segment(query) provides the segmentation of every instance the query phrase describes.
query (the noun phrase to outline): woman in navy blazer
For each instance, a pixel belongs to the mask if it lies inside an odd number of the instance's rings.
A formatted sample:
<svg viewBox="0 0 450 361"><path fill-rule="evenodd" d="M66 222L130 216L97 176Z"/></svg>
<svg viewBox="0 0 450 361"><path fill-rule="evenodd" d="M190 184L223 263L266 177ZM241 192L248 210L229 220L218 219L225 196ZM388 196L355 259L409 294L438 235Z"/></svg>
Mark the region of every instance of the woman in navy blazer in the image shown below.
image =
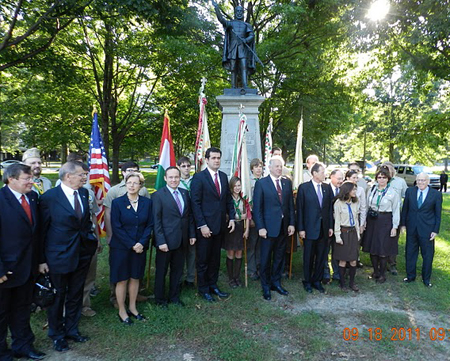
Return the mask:
<svg viewBox="0 0 450 361"><path fill-rule="evenodd" d="M130 317L140 320L144 320L146 318L138 312L136 308L136 299L139 287L139 281L144 275L146 260L146 251L149 245L149 241L153 227L152 205L152 201L145 197L139 197L139 191L144 183L144 177L139 173L130 173L125 179L127 190L126 194L116 199L112 202L111 213L111 220L113 233L110 244L110 279L111 283L116 283L116 295L119 308L119 318L121 322L128 325L132 324ZM127 287L129 298L129 312L125 307L125 300L127 292Z"/></svg>

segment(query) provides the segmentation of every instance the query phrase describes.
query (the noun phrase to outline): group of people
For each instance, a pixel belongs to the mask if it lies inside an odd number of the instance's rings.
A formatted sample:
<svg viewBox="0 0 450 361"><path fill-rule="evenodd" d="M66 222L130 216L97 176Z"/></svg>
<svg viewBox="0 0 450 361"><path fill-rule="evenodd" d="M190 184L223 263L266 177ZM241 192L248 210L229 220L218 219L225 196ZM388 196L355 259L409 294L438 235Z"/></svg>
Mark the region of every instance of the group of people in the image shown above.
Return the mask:
<svg viewBox="0 0 450 361"><path fill-rule="evenodd" d="M271 300L271 290L283 295L290 294L281 283L286 264L289 239L303 244L303 286L306 292L325 292L323 285L329 283L332 278L338 280L342 290L359 290L355 280L360 248L370 254L373 268L372 278L379 283L385 282L387 266L394 274L398 249L399 228L406 228L406 284L416 280L416 266L419 249L423 256L422 278L424 285L431 287L431 269L434 252L434 240L439 231L442 200L442 194L429 187L429 175L422 173L417 176L417 186L408 189L389 162L381 165L375 175L376 183L370 189L360 175L359 164L351 163L347 172L337 169L331 172L329 183L325 183L325 167L315 155L308 156L302 182L294 194L293 186L279 148L275 149L268 165L268 176L263 176L262 161L253 159L250 164L253 205L242 199L241 180L235 176L230 179L220 169L222 152L212 146L205 153L206 169L191 176L191 163L187 157L180 158L176 166L165 169L166 185L150 196L144 185L145 180L136 163L128 161L121 166L123 181L111 188L103 202L109 251L111 302L117 306L119 322L128 325L147 319L137 308L138 300L147 300L139 292L146 265L146 255L153 233L153 244L156 249L154 296L156 304L165 309L171 304L180 307L185 306L180 297L181 287L195 287L195 279L199 295L209 303L230 295L218 286L221 250L226 250L226 267L230 289L242 286L241 271L245 245L250 278L261 282L263 299ZM90 339L79 332L78 325L82 313L91 310L84 300L92 287L100 244L95 225L96 204L92 191L87 189L88 170L86 165L73 157L59 169L60 184L53 189L49 180L41 176L41 163L38 149L32 149L24 153L23 164L12 165L5 170L3 178L5 185L0 191L0 348L0 360L12 360L12 356L42 359L45 355L33 347L34 336L29 325L33 285L37 272L48 273L57 292L55 302L47 310L49 335L57 352L69 350L68 341L85 342ZM11 351L7 347L7 327L11 330ZM166 295L165 279L170 268L169 287ZM328 257L332 253L331 272ZM347 269L349 282L346 287Z"/></svg>

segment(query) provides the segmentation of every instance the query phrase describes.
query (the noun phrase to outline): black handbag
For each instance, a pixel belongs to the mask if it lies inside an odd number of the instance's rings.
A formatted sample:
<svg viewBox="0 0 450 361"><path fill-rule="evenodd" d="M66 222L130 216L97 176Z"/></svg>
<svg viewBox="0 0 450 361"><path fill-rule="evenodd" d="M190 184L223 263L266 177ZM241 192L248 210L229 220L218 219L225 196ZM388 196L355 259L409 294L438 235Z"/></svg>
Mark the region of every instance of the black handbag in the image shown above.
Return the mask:
<svg viewBox="0 0 450 361"><path fill-rule="evenodd" d="M54 303L56 296L56 290L53 286L51 282L50 278L48 274L40 274L37 279L35 283L34 292L34 303L41 308L45 308L50 306Z"/></svg>

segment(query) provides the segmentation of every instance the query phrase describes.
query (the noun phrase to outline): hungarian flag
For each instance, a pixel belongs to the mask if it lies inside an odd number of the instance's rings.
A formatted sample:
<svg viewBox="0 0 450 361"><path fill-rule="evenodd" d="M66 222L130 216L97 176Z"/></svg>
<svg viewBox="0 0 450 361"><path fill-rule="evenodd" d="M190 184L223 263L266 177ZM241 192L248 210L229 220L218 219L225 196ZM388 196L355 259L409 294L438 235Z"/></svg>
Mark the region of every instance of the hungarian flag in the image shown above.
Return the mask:
<svg viewBox="0 0 450 361"><path fill-rule="evenodd" d="M267 176L269 173L269 162L271 157L272 151L272 138L273 122L272 118L271 118L268 125L265 137L265 145L264 166L264 176Z"/></svg>
<svg viewBox="0 0 450 361"><path fill-rule="evenodd" d="M248 157L247 154L246 133L248 132L247 119L245 115L241 112L240 116L240 120L234 146L231 168L232 175L239 177L241 181L241 195L245 203L248 219L251 219L250 205L252 204L252 198L250 178Z"/></svg>
<svg viewBox="0 0 450 361"><path fill-rule="evenodd" d="M176 161L174 152L172 139L170 129L170 120L166 109L164 117L164 123L161 141L159 161L157 175L155 185L156 191L166 185L164 178L166 169L171 166L176 166Z"/></svg>
<svg viewBox="0 0 450 361"><path fill-rule="evenodd" d="M88 162L90 170L89 173L89 182L91 185L96 198L99 202L104 199L111 186L109 174L109 169L105 150L99 129L96 110L94 110L89 152L89 157ZM96 214L99 230L99 234L102 238L106 233L104 218L104 207L101 201L100 203L99 210Z"/></svg>
<svg viewBox="0 0 450 361"><path fill-rule="evenodd" d="M295 154L294 171L294 178L293 185L294 191L298 189L299 185L303 183L303 164L302 145L303 123L303 112L302 110L301 118L298 125L297 135L296 150Z"/></svg>
<svg viewBox="0 0 450 361"><path fill-rule="evenodd" d="M195 171L198 172L206 168L205 155L206 150L211 147L211 144L209 134L206 109L207 100L204 91L204 86L206 82L206 78L202 78L202 85L199 92L199 115L198 128L195 146Z"/></svg>

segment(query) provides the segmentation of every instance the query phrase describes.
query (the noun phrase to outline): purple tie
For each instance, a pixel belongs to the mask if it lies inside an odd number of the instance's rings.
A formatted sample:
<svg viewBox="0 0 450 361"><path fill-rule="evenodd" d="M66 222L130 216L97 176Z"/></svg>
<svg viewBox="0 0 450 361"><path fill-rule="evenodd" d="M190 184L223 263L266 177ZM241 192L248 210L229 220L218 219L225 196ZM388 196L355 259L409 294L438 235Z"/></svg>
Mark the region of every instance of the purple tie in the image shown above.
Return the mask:
<svg viewBox="0 0 450 361"><path fill-rule="evenodd" d="M178 196L178 191L175 190L173 193L175 197L175 200L176 202L181 215L183 214L183 209L182 205Z"/></svg>
<svg viewBox="0 0 450 361"><path fill-rule="evenodd" d="M320 206L322 208L323 201L323 197L320 184L318 184L317 187L317 194Z"/></svg>
<svg viewBox="0 0 450 361"><path fill-rule="evenodd" d="M279 179L276 179L276 187L278 195L280 202L282 202L282 191L280 185L280 183Z"/></svg>
<svg viewBox="0 0 450 361"><path fill-rule="evenodd" d="M74 191L74 207L75 213L77 217L77 218L81 220L82 216L82 212L80 203L78 199L78 192L76 191Z"/></svg>

